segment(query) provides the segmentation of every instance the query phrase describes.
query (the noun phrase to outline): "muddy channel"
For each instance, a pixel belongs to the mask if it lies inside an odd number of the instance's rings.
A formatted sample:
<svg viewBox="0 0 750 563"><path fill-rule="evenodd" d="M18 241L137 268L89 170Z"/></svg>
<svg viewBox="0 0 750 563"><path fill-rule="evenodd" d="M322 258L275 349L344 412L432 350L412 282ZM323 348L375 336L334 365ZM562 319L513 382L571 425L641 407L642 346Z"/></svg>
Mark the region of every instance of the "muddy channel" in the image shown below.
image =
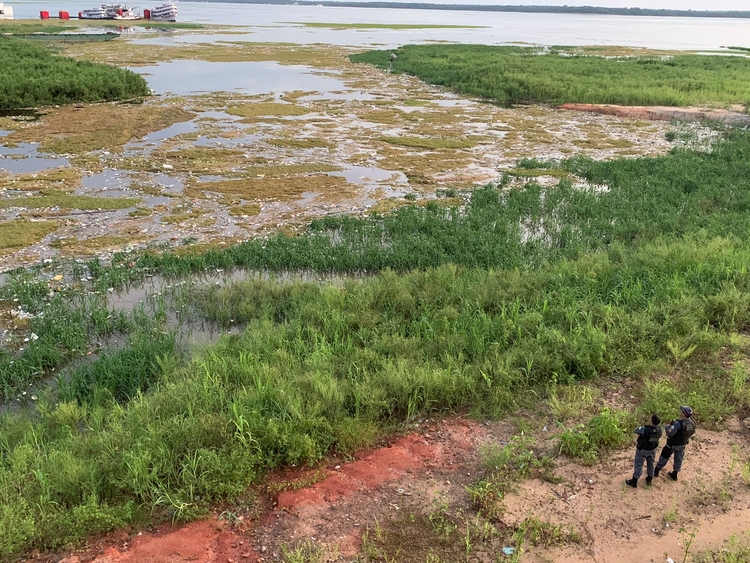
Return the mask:
<svg viewBox="0 0 750 563"><path fill-rule="evenodd" d="M562 158L581 153L597 159L664 154L679 142L706 143L712 132L701 126L568 111L540 105L501 108L482 100L465 98L415 79L348 62L352 47L258 43L226 40L226 29L216 42L202 29L199 42L145 40L136 33L105 43L64 46L65 53L78 58L117 64L144 74L155 95L138 103L96 104L42 109L38 114L0 117L0 272L58 257L108 257L112 252L158 245L175 247L225 245L276 232L300 230L312 218L341 213L360 215L386 210L413 200L426 201L447 188L464 190L494 182L523 157ZM538 176L540 182L557 180Z"/></svg>

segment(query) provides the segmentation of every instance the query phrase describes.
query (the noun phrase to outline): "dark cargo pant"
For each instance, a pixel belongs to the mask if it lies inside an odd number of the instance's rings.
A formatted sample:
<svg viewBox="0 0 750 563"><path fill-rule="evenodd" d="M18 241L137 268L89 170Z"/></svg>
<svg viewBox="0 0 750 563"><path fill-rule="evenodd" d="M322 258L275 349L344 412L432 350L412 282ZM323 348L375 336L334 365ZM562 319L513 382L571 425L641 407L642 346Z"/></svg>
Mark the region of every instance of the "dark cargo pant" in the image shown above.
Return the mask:
<svg viewBox="0 0 750 563"><path fill-rule="evenodd" d="M661 470L665 467L670 457L671 457L674 452L673 472L680 472L684 456L685 446L684 444L682 445L665 445L662 450L657 465L657 469Z"/></svg>
<svg viewBox="0 0 750 563"><path fill-rule="evenodd" d="M652 479L654 472L655 450L648 450L636 449L633 477L636 480L640 478L642 474L643 462L645 461L647 465L647 477Z"/></svg>

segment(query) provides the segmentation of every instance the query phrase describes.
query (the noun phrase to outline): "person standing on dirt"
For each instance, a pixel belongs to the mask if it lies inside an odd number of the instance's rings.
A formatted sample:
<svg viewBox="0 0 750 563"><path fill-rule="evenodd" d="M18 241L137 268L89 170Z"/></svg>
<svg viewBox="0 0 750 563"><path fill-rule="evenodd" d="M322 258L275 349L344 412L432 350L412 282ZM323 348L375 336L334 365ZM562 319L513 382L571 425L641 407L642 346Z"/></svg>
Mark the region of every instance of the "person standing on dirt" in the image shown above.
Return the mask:
<svg viewBox="0 0 750 563"><path fill-rule="evenodd" d="M685 448L689 441L696 431L696 425L692 418L693 412L692 408L688 406L679 406L683 418L672 421L666 428L667 442L661 452L659 460L656 467L654 475L658 477L660 472L666 465L670 457L674 452L673 471L667 474L672 480L676 481L683 462Z"/></svg>
<svg viewBox="0 0 750 563"><path fill-rule="evenodd" d="M638 481L642 474L643 464L645 460L647 467L646 485L650 487L655 471L654 466L655 456L655 452L662 434L662 429L660 425L661 419L657 414L652 414L650 418L650 424L646 424L635 429L634 433L638 435L636 443L636 452L635 456L633 477L624 482L631 487L637 487Z"/></svg>

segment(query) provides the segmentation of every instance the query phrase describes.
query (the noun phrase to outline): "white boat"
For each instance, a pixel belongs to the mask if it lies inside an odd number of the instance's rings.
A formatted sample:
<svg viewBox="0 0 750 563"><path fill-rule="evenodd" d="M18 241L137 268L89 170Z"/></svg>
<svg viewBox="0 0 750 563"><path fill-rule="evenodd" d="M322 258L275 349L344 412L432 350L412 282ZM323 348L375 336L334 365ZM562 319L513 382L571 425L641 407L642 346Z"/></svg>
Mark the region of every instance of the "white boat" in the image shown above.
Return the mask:
<svg viewBox="0 0 750 563"><path fill-rule="evenodd" d="M79 19L97 19L120 20L134 20L141 18L135 14L133 9L128 7L126 4L104 4L97 8L89 9L79 12Z"/></svg>
<svg viewBox="0 0 750 563"><path fill-rule="evenodd" d="M6 5L2 2L0 2L0 19L14 19L13 12L13 7Z"/></svg>
<svg viewBox="0 0 750 563"><path fill-rule="evenodd" d="M158 6L150 10L144 10L144 17L153 21L177 22L177 7L174 3L170 2L159 6Z"/></svg>
<svg viewBox="0 0 750 563"><path fill-rule="evenodd" d="M78 15L79 19L107 19L105 7L102 6L98 8L88 9L81 11Z"/></svg>

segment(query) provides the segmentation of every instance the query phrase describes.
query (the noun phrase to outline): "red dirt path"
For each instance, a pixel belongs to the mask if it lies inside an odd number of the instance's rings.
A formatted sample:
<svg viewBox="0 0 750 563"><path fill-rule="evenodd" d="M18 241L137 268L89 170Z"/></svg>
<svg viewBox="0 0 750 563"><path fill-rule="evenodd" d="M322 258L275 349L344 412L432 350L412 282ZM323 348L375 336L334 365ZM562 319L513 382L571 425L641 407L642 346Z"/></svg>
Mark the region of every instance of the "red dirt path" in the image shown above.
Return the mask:
<svg viewBox="0 0 750 563"><path fill-rule="evenodd" d="M323 479L311 486L279 492L274 505L246 532L235 531L230 524L213 518L194 522L178 527L167 525L158 528L153 532L140 532L129 541L116 541L109 537L98 546L88 548L86 552L60 559L58 563L171 563L184 562L207 563L221 562L228 563L264 561L267 548L264 544L278 545L280 536L288 536L314 534L322 513L343 500L358 496L365 500L372 491L407 474L422 475L448 466L456 470L475 448L477 443L487 432L479 423L456 419L425 430L398 438L387 446L364 452L354 461L334 465L317 473ZM337 529L340 555L353 555L358 551L362 529L355 523L341 523ZM298 472L300 482L314 472ZM298 531L289 531L288 523Z"/></svg>

